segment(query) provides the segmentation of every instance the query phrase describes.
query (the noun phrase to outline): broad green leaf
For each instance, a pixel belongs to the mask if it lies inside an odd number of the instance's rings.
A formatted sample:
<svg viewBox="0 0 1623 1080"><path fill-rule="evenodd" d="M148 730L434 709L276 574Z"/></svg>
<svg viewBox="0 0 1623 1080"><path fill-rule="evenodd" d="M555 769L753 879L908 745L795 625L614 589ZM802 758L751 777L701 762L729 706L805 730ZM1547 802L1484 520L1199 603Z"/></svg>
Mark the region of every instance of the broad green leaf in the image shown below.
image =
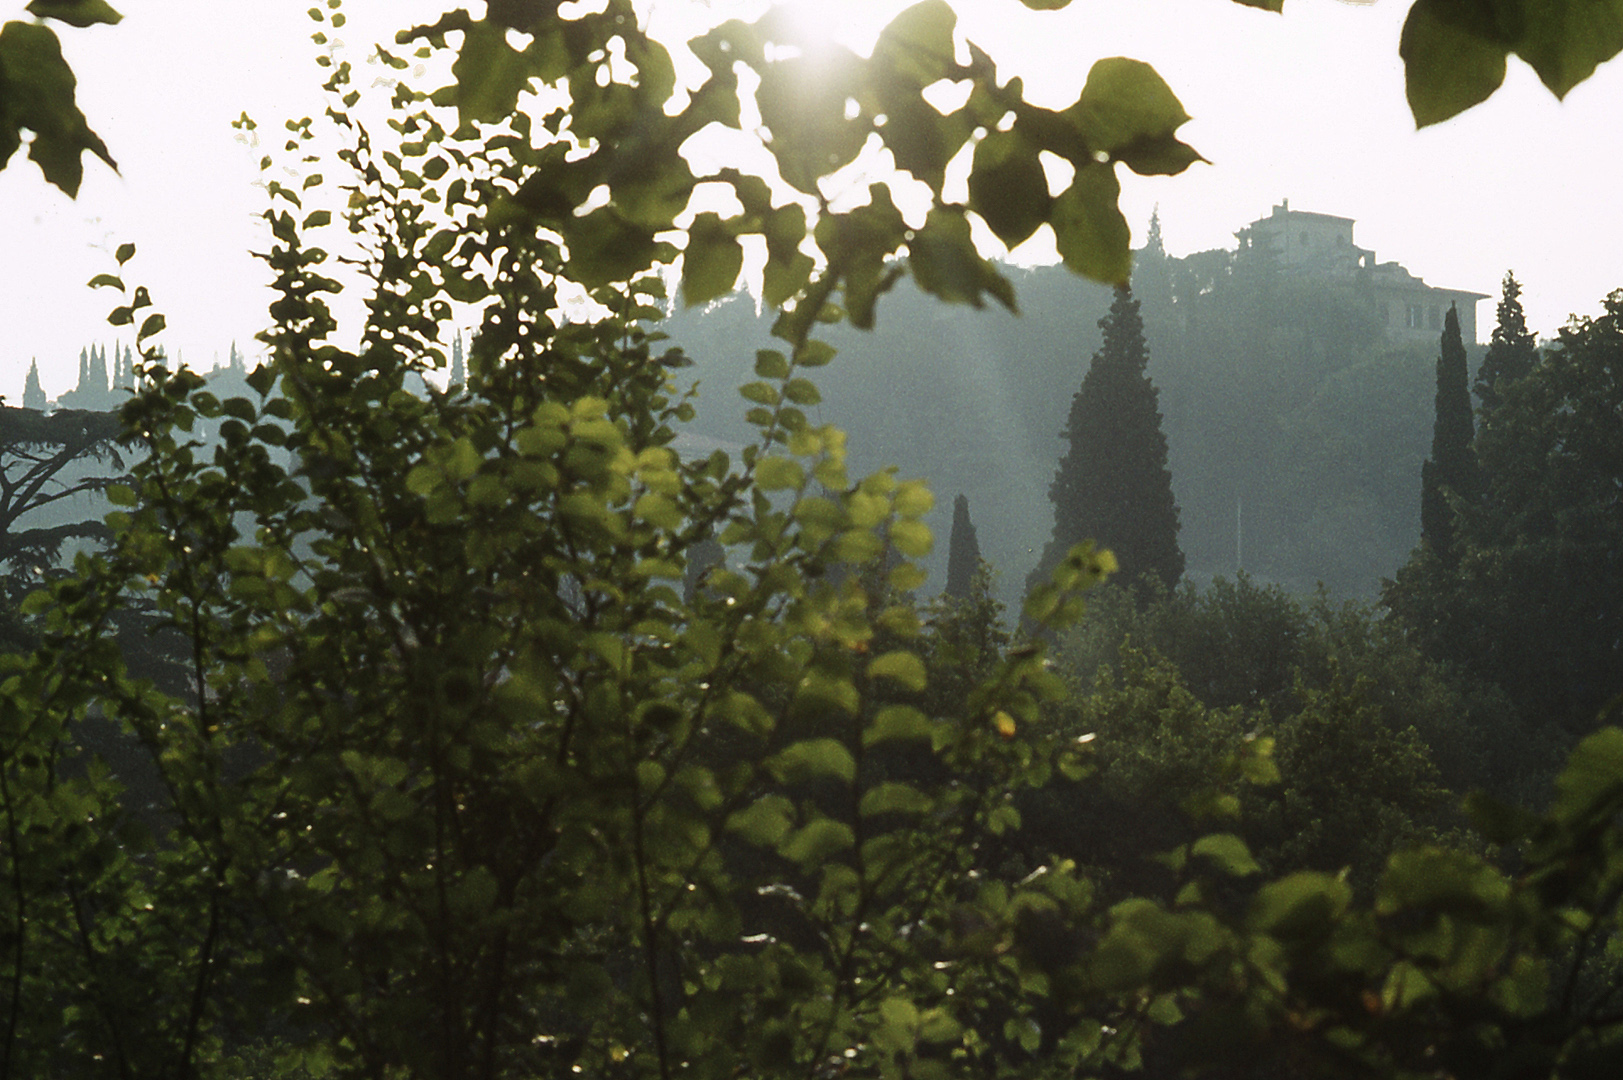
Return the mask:
<svg viewBox="0 0 1623 1080"><path fill-rule="evenodd" d="M792 825L793 805L787 797L780 795L766 795L727 818L726 828L754 844L765 847L776 847L788 833Z"/></svg>
<svg viewBox="0 0 1623 1080"><path fill-rule="evenodd" d="M859 813L866 817L889 813L900 813L920 815L930 812L935 806L934 800L911 785L892 781L888 781L876 785L864 794L859 805Z"/></svg>
<svg viewBox="0 0 1623 1080"><path fill-rule="evenodd" d="M776 350L757 350L754 368L756 375L762 380L780 380L788 377L790 373L790 365L783 353Z"/></svg>
<svg viewBox="0 0 1623 1080"><path fill-rule="evenodd" d="M855 841L851 828L842 822L823 818L811 822L796 832L780 845L779 852L783 857L803 866L814 866L852 847Z"/></svg>
<svg viewBox="0 0 1623 1080"><path fill-rule="evenodd" d="M1242 839L1231 833L1205 835L1194 842L1190 849L1190 855L1208 859L1221 871L1229 876L1242 877L1260 872L1260 868Z"/></svg>
<svg viewBox="0 0 1623 1080"><path fill-rule="evenodd" d="M898 650L883 654L870 662L867 674L872 678L886 678L896 681L907 689L917 692L925 689L927 677L923 662L912 652Z"/></svg>
<svg viewBox="0 0 1623 1080"><path fill-rule="evenodd" d="M1061 10L1069 5L1070 0L1021 0L1031 10L1046 11Z"/></svg>
<svg viewBox="0 0 1623 1080"><path fill-rule="evenodd" d="M1006 247L1013 248L1029 238L1049 217L1053 199L1035 146L1016 128L1009 131L991 131L976 145L968 183L971 209L981 216Z"/></svg>
<svg viewBox="0 0 1623 1080"><path fill-rule="evenodd" d="M1351 901L1351 888L1338 878L1318 872L1304 871L1291 874L1263 886L1253 898L1247 918L1251 928L1279 937L1314 936L1328 931L1331 924L1343 915Z"/></svg>
<svg viewBox="0 0 1623 1080"><path fill-rule="evenodd" d="M956 14L946 0L922 0L901 12L882 31L872 53L874 60L886 73L907 80L922 89L949 75L955 66L954 29L956 25Z"/></svg>
<svg viewBox="0 0 1623 1080"><path fill-rule="evenodd" d="M731 293L742 267L743 251L737 238L714 212L699 214L688 231L688 241L683 253L682 288L684 304L691 307L709 302Z"/></svg>
<svg viewBox="0 0 1623 1080"><path fill-rule="evenodd" d="M767 768L786 783L831 777L849 784L855 777L855 762L849 750L837 740L826 738L817 738L794 743L766 761Z"/></svg>
<svg viewBox="0 0 1623 1080"><path fill-rule="evenodd" d="M515 110L518 96L527 86L530 76L529 63L526 57L508 44L506 28L489 21L481 20L472 23L465 29L463 41L452 67L455 84L454 101L462 123L500 123Z"/></svg>
<svg viewBox="0 0 1623 1080"><path fill-rule="evenodd" d="M1156 71L1143 62L1120 57L1101 59L1093 65L1079 100L1065 113L1077 126L1091 153L1103 153L1126 160L1135 150L1173 138L1176 130L1190 118L1175 95Z"/></svg>
<svg viewBox="0 0 1623 1080"><path fill-rule="evenodd" d="M872 722L863 732L863 746L870 746L889 741L933 740L937 725L922 712L913 706L891 705L880 709Z"/></svg>
<svg viewBox="0 0 1623 1080"><path fill-rule="evenodd" d="M793 459L768 455L758 460L756 464L756 484L762 491L797 490L805 483L805 473L801 465Z"/></svg>
<svg viewBox="0 0 1623 1080"><path fill-rule="evenodd" d="M571 217L557 225L568 243L570 275L574 280L590 290L614 283L628 281L652 267L656 262L673 258L676 250L671 244L656 240L651 230L627 221L613 206L602 206L579 218Z"/></svg>
<svg viewBox="0 0 1623 1080"><path fill-rule="evenodd" d="M122 20L122 16L103 0L31 0L26 9L30 13L40 17L56 19L78 28L99 24L115 25Z"/></svg>
<svg viewBox="0 0 1623 1080"><path fill-rule="evenodd" d="M1603 727L1581 741L1569 756L1565 767L1556 780L1556 796L1551 806L1550 816L1565 825L1581 827L1591 822L1610 819L1623 801L1623 728Z"/></svg>
<svg viewBox="0 0 1623 1080"><path fill-rule="evenodd" d="M1489 97L1503 82L1506 54L1514 52L1533 68L1547 88L1559 98L1593 74L1597 66L1623 51L1623 3L1618 0L1416 0L1408 15L1400 44L1411 110L1419 127L1444 120Z"/></svg>
<svg viewBox="0 0 1623 1080"><path fill-rule="evenodd" d="M1131 272L1130 230L1117 205L1120 189L1113 167L1107 164L1093 164L1078 169L1069 188L1055 200L1051 222L1056 238L1056 247L1067 267L1083 276L1114 284L1126 284Z"/></svg>
<svg viewBox="0 0 1623 1080"><path fill-rule="evenodd" d="M0 167L4 166L21 144L20 129L26 128L35 135L29 146L29 157L39 166L47 181L75 198L83 177L82 153L92 152L112 168L117 167L102 140L91 131L75 102L76 78L62 55L57 34L44 25L12 21L0 26L0 92L5 96L0 112Z"/></svg>
<svg viewBox="0 0 1623 1080"><path fill-rule="evenodd" d="M928 556L933 547L933 535L927 525L920 521L910 520L897 520L890 524L887 535L890 542L899 553L911 558L923 558Z"/></svg>
<svg viewBox="0 0 1623 1080"><path fill-rule="evenodd" d="M1485 100L1502 84L1506 71L1506 45L1480 33L1481 26L1452 16L1471 10L1471 4L1440 4L1427 0L1416 0L1409 12L1402 33L1399 51L1405 65L1407 99L1416 124L1420 127L1443 121Z"/></svg>
<svg viewBox="0 0 1623 1080"><path fill-rule="evenodd" d="M978 253L973 242L968 221L958 210L938 207L930 211L924 227L916 232L908 242L909 265L921 288L940 299L955 303L966 303L978 308L983 305L982 294L989 292L1010 310L1015 308L1013 288L989 261Z"/></svg>

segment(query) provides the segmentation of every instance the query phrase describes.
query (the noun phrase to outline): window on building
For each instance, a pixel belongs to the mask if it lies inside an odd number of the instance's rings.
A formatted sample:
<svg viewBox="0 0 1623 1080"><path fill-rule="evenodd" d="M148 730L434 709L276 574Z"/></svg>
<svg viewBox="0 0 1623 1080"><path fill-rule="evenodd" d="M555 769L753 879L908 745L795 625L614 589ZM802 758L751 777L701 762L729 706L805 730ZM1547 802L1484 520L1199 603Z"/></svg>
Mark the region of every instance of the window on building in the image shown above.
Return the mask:
<svg viewBox="0 0 1623 1080"><path fill-rule="evenodd" d="M1432 305L1429 310L1429 328L1435 330L1441 329L1441 311L1438 306Z"/></svg>

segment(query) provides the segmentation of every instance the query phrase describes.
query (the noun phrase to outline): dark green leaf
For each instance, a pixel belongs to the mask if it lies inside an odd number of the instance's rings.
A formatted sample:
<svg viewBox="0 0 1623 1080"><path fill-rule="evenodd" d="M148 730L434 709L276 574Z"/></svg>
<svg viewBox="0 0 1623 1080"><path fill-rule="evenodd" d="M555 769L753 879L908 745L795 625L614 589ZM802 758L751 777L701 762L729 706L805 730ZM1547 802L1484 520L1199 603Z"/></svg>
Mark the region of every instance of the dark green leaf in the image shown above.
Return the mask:
<svg viewBox="0 0 1623 1080"><path fill-rule="evenodd" d="M75 102L76 78L62 56L57 35L47 26L13 21L0 26L0 89L6 96L0 116L0 167L19 146L18 129L26 128L34 133L28 156L41 168L46 180L75 198L83 176L82 153L91 152L116 169L115 163L100 138L91 131Z"/></svg>
<svg viewBox="0 0 1623 1080"><path fill-rule="evenodd" d="M482 19L466 27L462 44L452 68L455 85L454 101L462 124L474 122L499 123L515 111L518 95L527 87L530 76L529 63L525 55L513 49L506 40L506 28Z"/></svg>
<svg viewBox="0 0 1623 1080"><path fill-rule="evenodd" d="M1075 272L1094 279L1115 284L1126 283L1131 271L1130 230L1117 205L1120 189L1112 165L1095 164L1078 169L1070 187L1055 200L1051 224L1056 236L1056 246L1067 267Z"/></svg>
<svg viewBox="0 0 1623 1080"><path fill-rule="evenodd" d="M732 230L714 212L699 214L688 231L688 241L683 253L682 288L684 302L688 307L706 303L731 293L742 267L744 250Z"/></svg>
<svg viewBox="0 0 1623 1080"><path fill-rule="evenodd" d="M1445 120L1486 99L1502 84L1505 75L1507 46L1492 36L1483 36L1481 24L1451 17L1457 9L1463 13L1472 7L1467 4L1439 4L1430 0L1416 0L1406 19L1400 42L1400 53L1405 65L1407 98L1417 126L1422 127Z"/></svg>
<svg viewBox="0 0 1623 1080"><path fill-rule="evenodd" d="M1052 203L1047 180L1036 149L1017 130L990 132L976 145L969 179L970 207L984 219L995 234L1008 247L1013 248L1028 238L1048 219Z"/></svg>
<svg viewBox="0 0 1623 1080"><path fill-rule="evenodd" d="M122 16L103 0L32 0L25 9L38 17L53 18L81 28L97 24L113 25L121 21Z"/></svg>

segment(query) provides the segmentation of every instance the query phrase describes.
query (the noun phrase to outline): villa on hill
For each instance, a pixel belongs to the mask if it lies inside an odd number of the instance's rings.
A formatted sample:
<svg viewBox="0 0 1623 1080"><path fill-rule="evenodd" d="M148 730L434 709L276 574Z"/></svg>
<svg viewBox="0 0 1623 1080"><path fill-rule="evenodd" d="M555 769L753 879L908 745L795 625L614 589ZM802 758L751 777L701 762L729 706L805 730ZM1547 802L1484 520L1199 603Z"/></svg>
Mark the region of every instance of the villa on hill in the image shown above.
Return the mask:
<svg viewBox="0 0 1623 1080"><path fill-rule="evenodd" d="M1488 294L1431 286L1395 261L1378 262L1374 250L1357 247L1353 238L1354 219L1291 209L1288 198L1272 208L1271 213L1236 232L1239 247L1236 257L1258 256L1276 268L1300 275L1346 281L1368 296L1392 343L1434 345L1442 328L1444 315L1451 304L1457 307L1463 341L1469 344L1478 342L1476 304Z"/></svg>

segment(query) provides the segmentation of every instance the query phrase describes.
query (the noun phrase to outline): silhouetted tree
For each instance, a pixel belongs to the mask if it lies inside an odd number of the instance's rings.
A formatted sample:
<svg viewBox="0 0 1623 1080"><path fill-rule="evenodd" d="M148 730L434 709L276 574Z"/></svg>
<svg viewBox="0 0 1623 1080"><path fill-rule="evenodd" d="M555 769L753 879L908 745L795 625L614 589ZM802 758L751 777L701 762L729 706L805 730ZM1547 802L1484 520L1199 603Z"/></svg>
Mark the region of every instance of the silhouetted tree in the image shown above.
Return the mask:
<svg viewBox="0 0 1623 1080"><path fill-rule="evenodd" d="M1474 500L1480 489L1480 475L1473 446L1474 430L1468 382L1468 365L1455 306L1451 305L1446 315L1437 364L1434 431L1430 457L1422 464L1421 541L1429 546L1446 565L1457 561L1455 516L1449 502L1450 495Z"/></svg>
<svg viewBox="0 0 1623 1080"><path fill-rule="evenodd" d="M72 539L100 539L106 531L98 517L47 523L30 516L83 494L101 491L117 477L75 463L91 461L123 470L123 462L116 441L122 430L116 414L61 409L47 416L37 410L0 407L0 585L6 601L14 602L38 584L40 568L56 563L63 545Z"/></svg>
<svg viewBox="0 0 1623 1080"><path fill-rule="evenodd" d="M945 591L947 596L966 600L970 594L974 577L981 560L981 554L975 528L970 517L968 500L965 495L959 493L954 504L954 513L949 545L947 576Z"/></svg>
<svg viewBox="0 0 1623 1080"><path fill-rule="evenodd" d="M1108 315L1099 322L1104 338L1073 401L1064 435L1069 447L1058 467L1049 492L1055 515L1052 536L1030 581L1034 584L1045 580L1071 546L1090 538L1114 551L1127 580L1155 577L1170 589L1183 574L1184 556L1178 544L1179 512L1172 490L1166 438L1162 430L1157 391L1146 371L1148 357L1138 305L1129 288L1118 289Z"/></svg>
<svg viewBox="0 0 1623 1080"><path fill-rule="evenodd" d="M1497 323L1486 355L1477 376L1474 387L1479 404L1483 424L1488 424L1502 400L1504 387L1499 384L1520 379L1531 372L1537 361L1536 337L1527 327L1524 310L1519 298L1521 289L1512 272L1507 272L1502 282L1502 295L1497 307Z"/></svg>
<svg viewBox="0 0 1623 1080"><path fill-rule="evenodd" d="M23 408L43 411L48 403L40 382L37 366L37 359L31 363L26 380L23 401Z"/></svg>

